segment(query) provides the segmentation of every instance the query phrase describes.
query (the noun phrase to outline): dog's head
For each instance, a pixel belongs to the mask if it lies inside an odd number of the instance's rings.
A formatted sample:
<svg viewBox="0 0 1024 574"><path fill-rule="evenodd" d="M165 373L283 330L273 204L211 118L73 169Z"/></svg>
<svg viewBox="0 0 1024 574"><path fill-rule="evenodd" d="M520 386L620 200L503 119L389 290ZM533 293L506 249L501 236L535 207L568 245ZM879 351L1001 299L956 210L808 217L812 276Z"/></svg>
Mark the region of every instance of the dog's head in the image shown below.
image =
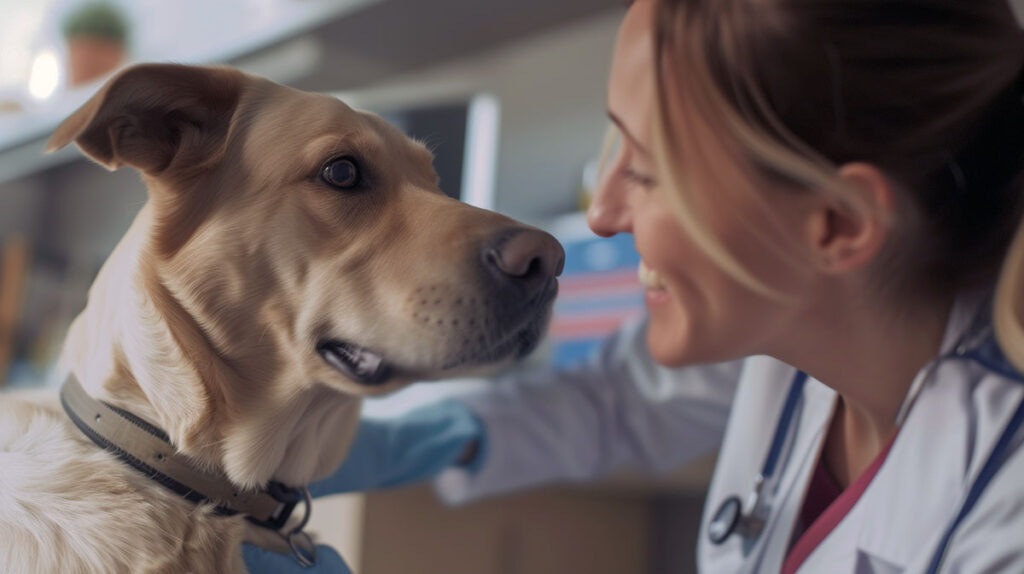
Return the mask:
<svg viewBox="0 0 1024 574"><path fill-rule="evenodd" d="M564 255L558 243L546 233L449 198L440 191L430 152L375 115L355 111L333 97L302 92L228 69L149 64L124 70L58 128L48 146L53 150L74 141L87 155L110 169L128 165L141 171L151 193L140 265L144 287L190 359L242 383L204 382L228 387L205 391L212 396L270 393L290 396L313 386L330 387L354 396L386 392L410 381L450 376L483 365L523 356L534 348L546 325Z"/></svg>

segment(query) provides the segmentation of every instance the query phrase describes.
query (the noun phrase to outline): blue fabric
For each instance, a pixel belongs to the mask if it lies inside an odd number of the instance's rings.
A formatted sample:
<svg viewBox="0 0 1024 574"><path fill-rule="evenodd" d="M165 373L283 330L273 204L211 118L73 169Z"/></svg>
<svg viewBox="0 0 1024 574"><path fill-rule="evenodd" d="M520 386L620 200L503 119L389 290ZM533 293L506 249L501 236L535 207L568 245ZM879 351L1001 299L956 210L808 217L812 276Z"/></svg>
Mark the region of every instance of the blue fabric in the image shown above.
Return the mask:
<svg viewBox="0 0 1024 574"><path fill-rule="evenodd" d="M290 554L282 554L267 550L248 544L243 544L243 559L250 574L353 574L350 569L338 553L331 547L324 545L318 545L316 552L316 563L312 566L307 568L298 564Z"/></svg>
<svg viewBox="0 0 1024 574"><path fill-rule="evenodd" d="M314 496L401 486L431 479L455 463L472 441L478 441L477 455L466 468L472 472L481 465L486 454L484 424L464 405L455 401L441 401L414 410L401 416L390 418L366 418L362 420L348 455L337 471L330 476L310 486L310 492Z"/></svg>
<svg viewBox="0 0 1024 574"><path fill-rule="evenodd" d="M1007 359L993 333L979 347L967 351L963 356L968 359L976 361L988 370L996 373L1004 377L1019 383L1024 383L1024 375L1016 369L1012 363Z"/></svg>

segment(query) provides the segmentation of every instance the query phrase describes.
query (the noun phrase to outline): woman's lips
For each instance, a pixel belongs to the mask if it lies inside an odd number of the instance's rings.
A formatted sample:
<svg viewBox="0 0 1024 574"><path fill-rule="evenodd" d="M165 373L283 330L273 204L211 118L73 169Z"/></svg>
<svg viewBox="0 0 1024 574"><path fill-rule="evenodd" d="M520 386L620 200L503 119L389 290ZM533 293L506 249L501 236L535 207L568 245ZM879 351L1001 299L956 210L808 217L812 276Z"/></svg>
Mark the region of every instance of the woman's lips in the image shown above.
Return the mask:
<svg viewBox="0 0 1024 574"><path fill-rule="evenodd" d="M654 305L663 303L668 300L669 294L667 287L660 274L656 271L650 268L642 261L641 261L638 267L638 278L645 288L645 300L650 305Z"/></svg>

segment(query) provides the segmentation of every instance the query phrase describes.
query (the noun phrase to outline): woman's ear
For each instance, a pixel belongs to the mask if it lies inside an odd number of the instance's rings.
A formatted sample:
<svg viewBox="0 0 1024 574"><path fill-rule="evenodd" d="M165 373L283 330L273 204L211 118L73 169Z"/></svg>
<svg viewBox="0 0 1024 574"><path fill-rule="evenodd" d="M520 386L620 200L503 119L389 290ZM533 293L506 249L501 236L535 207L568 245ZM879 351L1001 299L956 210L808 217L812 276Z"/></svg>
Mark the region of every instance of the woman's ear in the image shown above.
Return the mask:
<svg viewBox="0 0 1024 574"><path fill-rule="evenodd" d="M893 183L880 169L868 163L856 162L842 165L837 172L848 193L843 197L826 197L813 211L806 227L807 240L817 266L823 273L839 275L864 267L876 257L887 239L895 205Z"/></svg>

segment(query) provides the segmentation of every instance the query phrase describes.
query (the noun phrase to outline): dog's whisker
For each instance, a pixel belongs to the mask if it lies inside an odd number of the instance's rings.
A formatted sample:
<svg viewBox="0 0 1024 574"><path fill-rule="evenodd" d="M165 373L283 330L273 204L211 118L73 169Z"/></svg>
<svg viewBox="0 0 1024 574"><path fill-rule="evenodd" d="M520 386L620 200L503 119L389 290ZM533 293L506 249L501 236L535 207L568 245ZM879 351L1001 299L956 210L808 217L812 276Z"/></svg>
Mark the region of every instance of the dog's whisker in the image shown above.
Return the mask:
<svg viewBox="0 0 1024 574"><path fill-rule="evenodd" d="M261 334L256 343L256 345L261 345L267 333L270 329L271 326L268 322L261 333Z"/></svg>

